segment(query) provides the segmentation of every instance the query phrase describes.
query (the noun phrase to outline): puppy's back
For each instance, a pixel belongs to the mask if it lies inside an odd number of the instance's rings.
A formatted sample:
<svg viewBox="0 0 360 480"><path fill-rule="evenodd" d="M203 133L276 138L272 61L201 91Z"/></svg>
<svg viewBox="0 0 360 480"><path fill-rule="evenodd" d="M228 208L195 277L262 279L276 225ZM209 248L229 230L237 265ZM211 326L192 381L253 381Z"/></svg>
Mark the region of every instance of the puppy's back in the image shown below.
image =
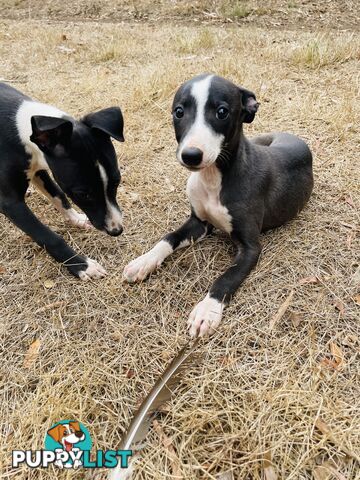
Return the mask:
<svg viewBox="0 0 360 480"><path fill-rule="evenodd" d="M24 100L31 100L31 99L6 83L0 82L0 146L4 141L9 142L15 141L17 143L19 142L18 135L18 130L16 124L16 115L20 106Z"/></svg>

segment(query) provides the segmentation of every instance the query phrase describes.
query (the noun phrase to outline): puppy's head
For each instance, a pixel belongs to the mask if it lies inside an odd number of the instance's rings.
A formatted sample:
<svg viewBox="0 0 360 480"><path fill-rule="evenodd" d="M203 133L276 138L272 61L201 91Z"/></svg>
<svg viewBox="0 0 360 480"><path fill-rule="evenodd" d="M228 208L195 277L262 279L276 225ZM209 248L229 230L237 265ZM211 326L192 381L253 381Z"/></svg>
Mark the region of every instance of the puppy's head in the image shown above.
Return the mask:
<svg viewBox="0 0 360 480"><path fill-rule="evenodd" d="M191 170L198 170L206 167L221 159L224 148L231 147L239 138L242 123L251 123L255 116L258 106L255 95L251 92L221 77L204 74L196 77L183 84L176 93L173 104L173 120L176 138L178 143L177 158L180 163Z"/></svg>
<svg viewBox="0 0 360 480"><path fill-rule="evenodd" d="M110 235L117 236L122 232L122 215L116 199L116 195L120 180L120 173L117 162L116 154L110 138L123 142L123 118L120 108L112 107L93 113L89 114L79 121L64 117L60 118L41 116L35 116L31 117L32 133L30 138L44 153L55 179L64 192L68 195L79 208L84 211L93 225L98 229L106 232Z"/></svg>
<svg viewBox="0 0 360 480"><path fill-rule="evenodd" d="M71 450L73 445L82 441L85 439L85 435L80 427L79 422L70 422L67 424L60 424L53 427L47 432L54 440L62 445L67 451Z"/></svg>

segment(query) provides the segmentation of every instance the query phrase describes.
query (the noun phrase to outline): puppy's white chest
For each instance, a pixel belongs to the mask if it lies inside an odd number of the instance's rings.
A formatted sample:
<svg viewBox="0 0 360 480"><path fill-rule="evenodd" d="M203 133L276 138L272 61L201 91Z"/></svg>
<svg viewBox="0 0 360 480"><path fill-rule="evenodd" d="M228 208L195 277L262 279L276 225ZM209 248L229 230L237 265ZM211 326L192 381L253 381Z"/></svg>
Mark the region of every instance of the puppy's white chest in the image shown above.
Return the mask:
<svg viewBox="0 0 360 480"><path fill-rule="evenodd" d="M219 171L214 165L203 170L205 171L192 173L189 178L187 185L187 193L191 204L197 216L203 221L207 221L216 227L228 233L231 233L232 229L231 217L226 207L220 202L221 180L221 175Z"/></svg>

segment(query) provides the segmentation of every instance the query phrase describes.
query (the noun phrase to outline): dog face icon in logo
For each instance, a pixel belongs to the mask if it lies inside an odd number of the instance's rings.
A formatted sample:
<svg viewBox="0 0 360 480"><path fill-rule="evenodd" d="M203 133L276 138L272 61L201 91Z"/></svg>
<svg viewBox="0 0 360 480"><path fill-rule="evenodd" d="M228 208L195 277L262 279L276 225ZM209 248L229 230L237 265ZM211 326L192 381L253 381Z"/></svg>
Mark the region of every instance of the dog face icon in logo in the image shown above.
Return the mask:
<svg viewBox="0 0 360 480"><path fill-rule="evenodd" d="M85 435L80 427L79 422L70 422L67 424L60 424L53 427L47 432L54 440L62 445L64 450L68 452L73 449L74 445L84 440L85 439Z"/></svg>
<svg viewBox="0 0 360 480"><path fill-rule="evenodd" d="M57 458L54 464L60 468L78 468L82 466L82 461L81 461L83 450L91 450L91 441L89 433L83 425L76 421L66 420L57 423L48 430L45 441L45 448L56 452Z"/></svg>

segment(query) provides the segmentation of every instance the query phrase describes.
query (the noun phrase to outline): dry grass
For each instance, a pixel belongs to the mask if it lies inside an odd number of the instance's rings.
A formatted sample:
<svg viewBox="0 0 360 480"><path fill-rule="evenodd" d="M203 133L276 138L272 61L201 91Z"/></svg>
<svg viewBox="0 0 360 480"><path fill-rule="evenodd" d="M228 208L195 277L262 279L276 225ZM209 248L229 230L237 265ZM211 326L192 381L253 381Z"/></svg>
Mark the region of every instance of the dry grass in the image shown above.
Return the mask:
<svg viewBox="0 0 360 480"><path fill-rule="evenodd" d="M360 61L360 42L358 37L354 37L354 35L343 36L340 38L335 38L328 35L322 35L311 39L308 43L297 48L293 53L292 58L295 63L317 69L326 66L340 64L344 63L350 60Z"/></svg>
<svg viewBox="0 0 360 480"><path fill-rule="evenodd" d="M188 339L185 329L187 315L215 278L229 263L233 248L221 233L174 255L157 274L141 285L130 286L121 282L122 269L127 262L150 247L165 232L177 226L189 213L184 191L187 174L175 161L175 142L169 113L173 94L180 83L198 72L213 71L227 76L255 91L262 105L256 121L246 129L249 135L272 130L286 130L303 136L311 145L315 159L315 189L309 204L294 222L263 236L263 253L258 266L246 281L227 310L219 332L201 346L206 360L189 371L169 410L160 417L160 425L173 444L184 479L215 479L220 472L232 470L234 479L263 480L265 460L270 456L279 479L312 480L315 466L331 458L347 480L359 479L359 465L353 457L360 457L359 306L354 299L360 288L352 281L359 266L359 87L358 62L354 56L324 63L320 69L307 68L303 61L294 61L293 51L305 49L318 36L304 32L283 32L216 27L150 26L143 24L49 23L0 21L0 76L32 95L77 115L116 103L122 105L126 123L126 144L116 145L124 179L118 196L125 213L125 233L115 240L98 232L81 232L67 226L36 192L28 200L35 212L80 251L100 261L111 273L105 280L87 284L74 280L4 218L0 218L0 259L1 322L0 326L1 430L1 479L83 479L83 473L25 470L15 473L9 466L11 449L42 448L45 431L57 420L73 417L84 423L91 431L97 449L115 448L133 410L171 357ZM152 431L136 479L172 479L169 451L159 443L158 433ZM22 367L26 352L35 339L42 341L39 356L30 370ZM294 295L288 310L270 331L270 321L293 289ZM333 342L343 351L345 365L336 369L329 349ZM334 437L321 433L319 418L326 422ZM348 35L337 33L336 43L348 42ZM187 38L192 48L182 50ZM45 288L49 279L54 282L53 288ZM311 276L309 283L300 280Z"/></svg>
<svg viewBox="0 0 360 480"><path fill-rule="evenodd" d="M284 0L216 0L74 0L70 1L58 0L2 0L0 4L0 17L23 19L85 19L127 21L131 20L138 22L144 21L154 23L173 21L190 23L214 23L218 24L229 23L259 25L266 28L273 27L278 28L284 26L297 29L306 27L312 29L347 29L359 31L360 3L356 0L337 1L327 0L316 2L309 0L288 1Z"/></svg>
<svg viewBox="0 0 360 480"><path fill-rule="evenodd" d="M196 30L191 34L180 34L176 36L173 43L175 50L180 54L189 54L198 55L200 52L205 53L210 51L218 44L217 39L213 31L207 28Z"/></svg>
<svg viewBox="0 0 360 480"><path fill-rule="evenodd" d="M251 12L251 11L246 1L241 0L236 2L232 1L224 2L220 9L220 11L223 17L236 20L242 18L247 17Z"/></svg>

